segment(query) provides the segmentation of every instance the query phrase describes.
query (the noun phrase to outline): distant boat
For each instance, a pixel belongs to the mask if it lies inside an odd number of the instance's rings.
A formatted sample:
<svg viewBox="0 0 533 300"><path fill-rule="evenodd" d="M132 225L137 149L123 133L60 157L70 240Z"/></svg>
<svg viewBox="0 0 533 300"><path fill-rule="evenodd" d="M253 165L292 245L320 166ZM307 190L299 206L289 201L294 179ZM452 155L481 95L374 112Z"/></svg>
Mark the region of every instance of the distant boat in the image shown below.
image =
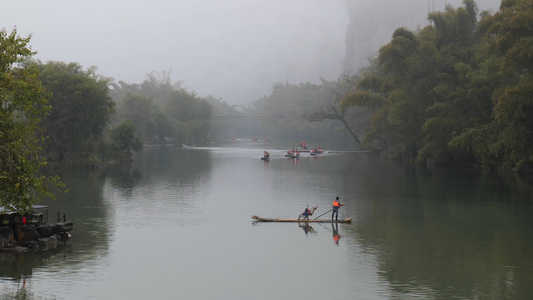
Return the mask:
<svg viewBox="0 0 533 300"><path fill-rule="evenodd" d="M292 159L298 158L300 157L300 153L295 151L294 152L289 150L285 156L285 157L290 158L294 158Z"/></svg>
<svg viewBox="0 0 533 300"><path fill-rule="evenodd" d="M264 151L264 155L265 156L261 157L261 160L269 161L270 155L271 154L266 151Z"/></svg>

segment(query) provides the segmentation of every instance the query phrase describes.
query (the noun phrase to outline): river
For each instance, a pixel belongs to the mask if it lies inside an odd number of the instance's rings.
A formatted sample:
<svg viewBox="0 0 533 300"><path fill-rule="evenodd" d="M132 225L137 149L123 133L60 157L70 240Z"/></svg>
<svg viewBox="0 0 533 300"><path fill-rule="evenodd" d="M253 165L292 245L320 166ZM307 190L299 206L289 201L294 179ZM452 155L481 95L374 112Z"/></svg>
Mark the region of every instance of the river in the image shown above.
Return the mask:
<svg viewBox="0 0 533 300"><path fill-rule="evenodd" d="M101 171L71 172L61 174L70 191L56 200L49 201L51 220L59 213L75 224L71 240L56 249L41 253L1 254L0 277L3 299L364 299L528 299L533 293L533 187L520 180L470 172L433 169L422 171L380 160L378 156L362 153L327 153L313 158L304 152L299 160L286 159L282 148L267 144L242 143L229 147L183 149L147 147L137 154L132 167ZM306 207L319 206L313 217L330 218L331 203L337 195L345 205L340 209L340 218L352 217L352 224L313 224L307 227L297 223L257 223L250 216L296 218ZM265 148L270 148L271 160L266 162L259 160Z"/></svg>

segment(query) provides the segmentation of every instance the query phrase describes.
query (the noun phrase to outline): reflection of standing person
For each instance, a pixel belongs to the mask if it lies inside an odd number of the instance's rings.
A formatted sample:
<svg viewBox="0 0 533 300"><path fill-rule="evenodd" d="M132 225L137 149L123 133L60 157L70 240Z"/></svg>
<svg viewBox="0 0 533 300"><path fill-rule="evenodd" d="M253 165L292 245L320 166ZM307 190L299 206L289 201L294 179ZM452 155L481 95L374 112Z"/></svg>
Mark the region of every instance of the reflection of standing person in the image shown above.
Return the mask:
<svg viewBox="0 0 533 300"><path fill-rule="evenodd" d="M339 245L339 241L341 237L338 231L338 224L336 223L332 223L333 239L334 243L338 246Z"/></svg>
<svg viewBox="0 0 533 300"><path fill-rule="evenodd" d="M340 207L344 205L339 202L339 197L335 197L337 198L333 201L333 205L332 220L335 215L335 220L338 220L338 212Z"/></svg>

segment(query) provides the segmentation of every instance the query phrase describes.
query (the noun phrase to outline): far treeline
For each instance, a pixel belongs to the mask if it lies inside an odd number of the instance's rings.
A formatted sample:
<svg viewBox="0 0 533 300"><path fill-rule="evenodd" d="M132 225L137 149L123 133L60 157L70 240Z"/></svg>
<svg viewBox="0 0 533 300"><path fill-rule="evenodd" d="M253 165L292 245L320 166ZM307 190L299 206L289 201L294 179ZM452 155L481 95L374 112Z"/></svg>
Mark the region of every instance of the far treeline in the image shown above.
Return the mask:
<svg viewBox="0 0 533 300"><path fill-rule="evenodd" d="M486 170L533 175L533 0L503 0L499 12L479 12L474 0L464 0L462 7L455 9L447 5L445 12L429 12L430 25L416 31L400 28L395 31L390 42L381 48L377 57L371 59L370 66L353 75L343 75L333 81L322 80L320 84L302 83L298 84L280 83L273 85L272 93L245 105L231 106L221 99L211 96L201 97L170 80L170 72L151 72L142 84L131 84L98 75L95 67L85 69L77 63L51 62L44 63L31 59L36 54L28 48L30 38L18 37L16 30L8 34L5 29L0 32L0 205L24 207L44 196L51 196L50 186L61 186L58 177L41 175L44 167L100 167L111 164L124 164L132 161L132 153L148 143L181 145L188 144L201 146L228 140L232 137L259 138L296 145L304 139L312 146L337 147L368 150L379 153L385 158L403 161L423 166L429 163L441 166L478 166Z"/></svg>

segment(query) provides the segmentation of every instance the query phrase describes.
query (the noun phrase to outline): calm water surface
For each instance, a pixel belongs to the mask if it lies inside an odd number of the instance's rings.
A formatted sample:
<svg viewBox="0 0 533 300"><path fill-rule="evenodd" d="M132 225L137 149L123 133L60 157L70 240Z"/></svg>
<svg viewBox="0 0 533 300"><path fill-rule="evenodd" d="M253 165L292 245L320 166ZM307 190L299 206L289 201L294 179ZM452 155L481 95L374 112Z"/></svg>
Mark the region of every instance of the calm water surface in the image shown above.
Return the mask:
<svg viewBox="0 0 533 300"><path fill-rule="evenodd" d="M406 169L368 154L346 154L328 153L314 159L305 154L297 161L283 158L284 151L271 149L271 162L261 162L262 149L250 145L245 148L214 148L194 149L146 148L138 155L131 169L62 174L71 192L51 203L50 214L65 213L74 224L73 238L65 245L48 252L17 255L0 253L0 282L2 286L2 300L16 297L28 299L418 299L528 299L533 293L533 222L532 187L517 180L432 170L423 172ZM318 206L315 217L328 211L335 196L347 204L340 209L340 217L353 217L353 224L314 224L308 228L294 223L258 223L251 221L252 214L267 217L296 217L307 206ZM333 238L337 232L341 237L337 244Z"/></svg>

